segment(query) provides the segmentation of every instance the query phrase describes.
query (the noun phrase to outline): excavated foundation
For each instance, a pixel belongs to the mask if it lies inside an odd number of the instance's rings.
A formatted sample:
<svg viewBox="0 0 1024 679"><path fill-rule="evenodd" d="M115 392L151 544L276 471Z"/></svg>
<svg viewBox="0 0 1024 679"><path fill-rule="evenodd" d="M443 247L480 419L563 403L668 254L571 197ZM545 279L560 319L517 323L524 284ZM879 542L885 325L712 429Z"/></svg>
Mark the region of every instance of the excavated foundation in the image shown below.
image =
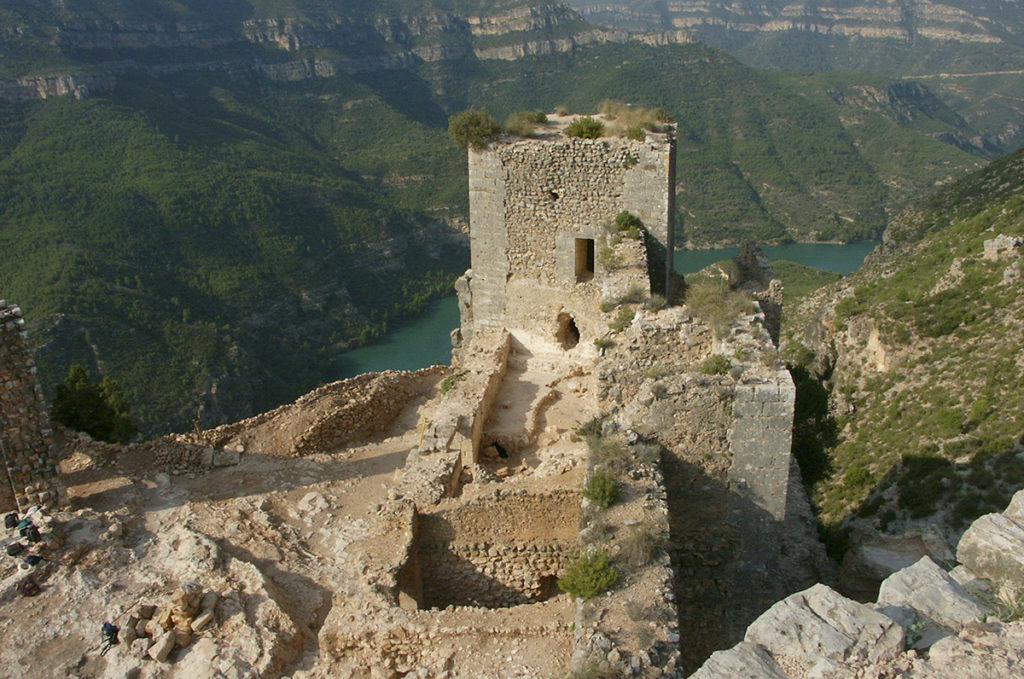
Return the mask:
<svg viewBox="0 0 1024 679"><path fill-rule="evenodd" d="M557 582L575 545L580 517L580 493L567 490L536 494L506 491L418 516L414 551L400 578L402 590L422 608L441 608L452 606L499 608L543 601L559 593Z"/></svg>

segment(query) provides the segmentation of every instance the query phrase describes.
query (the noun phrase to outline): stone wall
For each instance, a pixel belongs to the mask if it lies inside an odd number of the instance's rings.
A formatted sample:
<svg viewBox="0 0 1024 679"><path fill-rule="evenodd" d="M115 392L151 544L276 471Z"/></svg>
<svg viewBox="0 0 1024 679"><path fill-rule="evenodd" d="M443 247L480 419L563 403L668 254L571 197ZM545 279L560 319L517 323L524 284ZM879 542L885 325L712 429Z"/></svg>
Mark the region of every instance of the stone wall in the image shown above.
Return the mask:
<svg viewBox="0 0 1024 679"><path fill-rule="evenodd" d="M733 425L730 444L733 460L729 473L729 481L735 493L749 500L765 511L767 516L776 521L783 521L786 514L795 396L795 387L787 370L778 370L772 375L765 375L759 383L736 385L733 406Z"/></svg>
<svg viewBox="0 0 1024 679"><path fill-rule="evenodd" d="M558 593L557 578L565 569L569 548L559 543L517 543L506 544L474 543L461 544L429 543L420 544L419 555L423 577L424 606L432 608L442 608L449 605L499 608L542 601Z"/></svg>
<svg viewBox="0 0 1024 679"><path fill-rule="evenodd" d="M0 486L0 511L25 510L33 504L53 505L58 499L58 475L49 417L37 376L20 308L0 300L0 450L6 470Z"/></svg>
<svg viewBox="0 0 1024 679"><path fill-rule="evenodd" d="M501 490L468 503L459 503L418 515L416 549L418 566L422 579L423 602L426 607L442 608L449 605L495 608L540 601L558 593L557 581L575 544L580 515L580 495L577 491L559 490L535 494L524 491Z"/></svg>
<svg viewBox="0 0 1024 679"><path fill-rule="evenodd" d="M244 420L202 432L200 441L212 447L275 455L302 456L324 452L333 452L349 443L381 431L386 428L414 397L425 394L432 389L435 380L447 368L437 366L413 372L395 371L362 374L355 377L321 386L292 403Z"/></svg>
<svg viewBox="0 0 1024 679"><path fill-rule="evenodd" d="M644 142L620 138L576 139L566 137L556 130L539 139L520 139L492 144L487 150L469 152L471 269L458 285L462 314L461 340L469 340L477 329L505 327L527 346L548 342L554 347L559 314L569 314L580 331L582 347L587 347L604 331L597 311L603 282L611 273L597 255L617 214L628 210L644 223L651 267L660 269L645 283L657 290L664 285L666 253L671 252L673 233L672 214L674 142L671 134L649 134ZM593 271L577 275L577 239L592 240L594 252Z"/></svg>

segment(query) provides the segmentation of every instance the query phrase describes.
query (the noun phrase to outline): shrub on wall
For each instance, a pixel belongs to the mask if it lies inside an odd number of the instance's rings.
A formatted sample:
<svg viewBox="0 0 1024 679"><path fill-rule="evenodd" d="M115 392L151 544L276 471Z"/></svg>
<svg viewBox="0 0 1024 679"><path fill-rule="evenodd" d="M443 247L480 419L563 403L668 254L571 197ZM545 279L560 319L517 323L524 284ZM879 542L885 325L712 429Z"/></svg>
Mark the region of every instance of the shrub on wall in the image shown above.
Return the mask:
<svg viewBox="0 0 1024 679"><path fill-rule="evenodd" d="M618 573L611 565L611 557L604 548L592 548L582 555L568 566L563 577L558 580L559 587L574 599L580 598L585 599L592 597L614 586L618 579Z"/></svg>
<svg viewBox="0 0 1024 679"><path fill-rule="evenodd" d="M719 375L727 373L731 366L730 360L725 356L721 354L714 354L706 359L701 366L701 370L704 374L713 375Z"/></svg>
<svg viewBox="0 0 1024 679"><path fill-rule="evenodd" d="M568 125L565 132L567 136L571 137L592 139L600 137L605 134L605 128L603 123L590 116L584 116L575 119Z"/></svg>
<svg viewBox="0 0 1024 679"><path fill-rule="evenodd" d="M606 508L618 500L619 496L618 484L612 475L607 471L603 469L595 470L588 478L583 493L584 497L592 503L602 508Z"/></svg>
<svg viewBox="0 0 1024 679"><path fill-rule="evenodd" d="M478 150L486 147L489 142L496 138L501 131L500 126L486 110L480 109L469 109L452 116L449 120L449 134L460 148L466 149L471 147Z"/></svg>

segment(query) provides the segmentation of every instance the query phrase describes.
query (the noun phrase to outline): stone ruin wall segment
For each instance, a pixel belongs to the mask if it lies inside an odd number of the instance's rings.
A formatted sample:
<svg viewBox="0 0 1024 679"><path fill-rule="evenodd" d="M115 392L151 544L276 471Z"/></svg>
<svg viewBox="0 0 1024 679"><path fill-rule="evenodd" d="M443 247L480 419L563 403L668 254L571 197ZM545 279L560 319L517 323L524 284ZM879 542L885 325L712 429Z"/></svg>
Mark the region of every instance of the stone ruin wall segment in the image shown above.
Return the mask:
<svg viewBox="0 0 1024 679"><path fill-rule="evenodd" d="M0 299L0 451L3 455L4 472L0 490L0 512L23 511L33 504L53 505L58 499L57 471L49 415L37 377L33 356L29 347L21 309Z"/></svg>

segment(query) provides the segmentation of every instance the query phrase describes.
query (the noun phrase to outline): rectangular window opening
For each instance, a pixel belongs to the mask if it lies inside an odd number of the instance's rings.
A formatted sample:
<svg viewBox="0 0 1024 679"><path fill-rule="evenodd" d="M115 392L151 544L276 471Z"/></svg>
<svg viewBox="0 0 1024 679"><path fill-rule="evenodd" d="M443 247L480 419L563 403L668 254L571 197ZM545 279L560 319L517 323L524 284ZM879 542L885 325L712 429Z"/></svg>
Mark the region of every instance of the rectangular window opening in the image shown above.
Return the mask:
<svg viewBox="0 0 1024 679"><path fill-rule="evenodd" d="M595 263L595 239L577 238L575 241L575 274L577 283L589 281L593 278Z"/></svg>

